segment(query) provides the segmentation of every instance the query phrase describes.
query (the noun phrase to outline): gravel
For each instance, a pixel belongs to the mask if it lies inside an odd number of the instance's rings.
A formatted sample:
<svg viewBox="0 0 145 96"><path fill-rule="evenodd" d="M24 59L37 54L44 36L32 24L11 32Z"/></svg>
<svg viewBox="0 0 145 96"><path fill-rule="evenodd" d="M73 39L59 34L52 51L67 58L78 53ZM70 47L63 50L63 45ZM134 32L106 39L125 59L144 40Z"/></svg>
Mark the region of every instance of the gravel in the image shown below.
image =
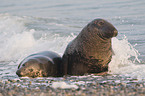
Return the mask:
<svg viewBox="0 0 145 96"><path fill-rule="evenodd" d="M92 74L92 75L79 76L63 77L55 78L51 77L45 78L24 78L6 79L0 80L0 96L144 96L145 94L145 80L142 80L140 81L136 79L128 77L118 75L114 75L98 76Z"/></svg>

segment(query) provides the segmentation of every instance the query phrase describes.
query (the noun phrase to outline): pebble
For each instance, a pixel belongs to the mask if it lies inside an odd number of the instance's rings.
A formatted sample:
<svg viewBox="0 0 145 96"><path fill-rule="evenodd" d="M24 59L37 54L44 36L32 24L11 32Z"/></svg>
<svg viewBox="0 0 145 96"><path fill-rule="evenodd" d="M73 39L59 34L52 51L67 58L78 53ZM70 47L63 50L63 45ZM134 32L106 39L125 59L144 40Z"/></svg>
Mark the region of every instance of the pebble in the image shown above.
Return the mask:
<svg viewBox="0 0 145 96"><path fill-rule="evenodd" d="M139 81L133 78L125 77L121 77L117 75L110 76L99 76L91 75L89 76L76 76L68 77L64 79L60 78L45 78L37 79L23 78L19 80L7 79L9 80L0 80L0 96L42 96L76 96L74 95L79 96L141 96L145 95L145 81ZM53 82L63 82L63 85L67 84L67 88L62 88L64 87L54 88L53 89L52 84L56 84ZM69 86L77 86L78 88L69 87Z"/></svg>

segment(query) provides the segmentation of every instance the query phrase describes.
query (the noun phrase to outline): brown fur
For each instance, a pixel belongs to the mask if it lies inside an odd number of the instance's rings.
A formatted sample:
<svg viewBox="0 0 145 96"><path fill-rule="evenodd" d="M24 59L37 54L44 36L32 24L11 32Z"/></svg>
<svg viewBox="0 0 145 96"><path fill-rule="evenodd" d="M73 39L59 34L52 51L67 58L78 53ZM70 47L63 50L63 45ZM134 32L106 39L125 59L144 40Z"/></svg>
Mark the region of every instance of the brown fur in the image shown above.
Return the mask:
<svg viewBox="0 0 145 96"><path fill-rule="evenodd" d="M83 75L86 73L98 73L108 71L108 64L111 60L112 56L111 42L111 38L118 35L116 34L118 33L114 26L108 22L102 19L95 19L86 26L83 29L80 33L73 41L69 43L64 53L62 60L64 74L67 75L67 74L72 75Z"/></svg>
<svg viewBox="0 0 145 96"><path fill-rule="evenodd" d="M62 76L61 69L60 70L61 66L60 68L62 62L61 57L56 53L48 51L43 51L45 52L41 52L39 53L33 54L27 57L19 64L18 69L16 73L19 77L26 77L24 76L31 77L41 77L56 76Z"/></svg>

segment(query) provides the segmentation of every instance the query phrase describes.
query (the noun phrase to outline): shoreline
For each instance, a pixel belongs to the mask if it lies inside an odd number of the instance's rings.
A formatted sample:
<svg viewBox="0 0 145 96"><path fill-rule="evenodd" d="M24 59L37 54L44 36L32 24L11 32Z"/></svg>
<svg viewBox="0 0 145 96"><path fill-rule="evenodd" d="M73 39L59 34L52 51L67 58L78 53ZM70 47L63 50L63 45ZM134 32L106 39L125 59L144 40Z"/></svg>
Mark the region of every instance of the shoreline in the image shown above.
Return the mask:
<svg viewBox="0 0 145 96"><path fill-rule="evenodd" d="M65 78L55 78L51 77L45 78L33 78L35 79L25 78L12 79L4 80L0 80L0 96L117 96L143 96L145 93L145 81L139 81L136 79L125 77L124 78L117 75L110 76L110 75L105 76L89 75L87 76L73 76ZM55 83L58 82L62 85L58 87L54 87L53 84ZM69 86L73 85L78 87L66 87L63 85L67 84ZM57 86L58 84L58 83L56 84Z"/></svg>

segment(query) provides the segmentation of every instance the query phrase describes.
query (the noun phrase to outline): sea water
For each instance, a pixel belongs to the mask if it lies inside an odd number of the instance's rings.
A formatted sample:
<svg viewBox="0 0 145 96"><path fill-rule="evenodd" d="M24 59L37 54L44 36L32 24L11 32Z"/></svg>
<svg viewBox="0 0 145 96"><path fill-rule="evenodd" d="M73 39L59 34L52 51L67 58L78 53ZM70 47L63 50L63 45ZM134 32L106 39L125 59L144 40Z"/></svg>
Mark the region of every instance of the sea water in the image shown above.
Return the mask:
<svg viewBox="0 0 145 96"><path fill-rule="evenodd" d="M0 60L0 78L3 79L14 78L18 78L15 73L17 69L18 64L27 56L34 53L42 51L53 51L58 53L62 56L67 44L77 36L84 26L94 19L98 18L102 18L110 22L115 26L119 33L118 36L112 39L112 47L114 51L115 55L113 55L112 60L109 64L109 74L116 74L124 76L128 76L134 78L141 79L145 79L145 35L145 11L144 13L145 5L145 1L143 0L99 0L75 0L77 1L69 0L36 0L0 0Z"/></svg>

